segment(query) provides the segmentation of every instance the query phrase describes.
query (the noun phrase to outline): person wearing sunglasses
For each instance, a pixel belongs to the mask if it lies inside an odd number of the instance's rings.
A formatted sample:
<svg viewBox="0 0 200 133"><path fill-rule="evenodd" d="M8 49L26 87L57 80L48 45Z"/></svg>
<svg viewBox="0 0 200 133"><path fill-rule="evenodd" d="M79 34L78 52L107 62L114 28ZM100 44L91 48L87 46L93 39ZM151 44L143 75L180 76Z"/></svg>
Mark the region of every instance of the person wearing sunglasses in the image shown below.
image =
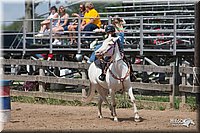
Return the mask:
<svg viewBox="0 0 200 133"><path fill-rule="evenodd" d="M78 31L78 20L79 18L83 18L86 10L85 9L85 4L83 3L82 2L79 6L79 13L72 13L72 16L76 18L73 19L73 21L68 27L68 31ZM75 38L76 33L75 35L75 33L71 33L69 34L70 40L70 45L78 43L77 42Z"/></svg>

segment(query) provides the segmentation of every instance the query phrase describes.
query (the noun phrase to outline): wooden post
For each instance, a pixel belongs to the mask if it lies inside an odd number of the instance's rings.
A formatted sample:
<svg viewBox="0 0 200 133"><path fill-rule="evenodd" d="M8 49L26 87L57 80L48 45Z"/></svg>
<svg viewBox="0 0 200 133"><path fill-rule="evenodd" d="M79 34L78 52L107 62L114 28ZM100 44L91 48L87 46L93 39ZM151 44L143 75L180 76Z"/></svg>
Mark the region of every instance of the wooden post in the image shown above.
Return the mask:
<svg viewBox="0 0 200 133"><path fill-rule="evenodd" d="M180 110L180 108L183 109L184 109L184 108L186 101L186 93L185 92L181 92L181 102L179 108ZM187 85L187 75L188 74L182 73L181 77L182 75L182 85ZM185 67L189 65L184 64L181 66Z"/></svg>
<svg viewBox="0 0 200 133"><path fill-rule="evenodd" d="M194 56L194 61L195 67L196 67L200 68L200 2L196 2L198 3L195 3L195 42L194 49L195 47ZM197 77L196 80L196 84L195 84L198 88L199 91L197 92L200 92L200 82L199 84L200 78L200 72L198 71L199 72L195 74L197 74L196 77ZM200 104L200 93L197 93L196 98L196 102L199 110Z"/></svg>
<svg viewBox="0 0 200 133"><path fill-rule="evenodd" d="M173 93L174 95L173 91L174 91L172 86L172 92L171 91L169 96L170 102L170 108L174 107L174 96ZM173 86L173 77L174 73L172 73L172 75L170 77L170 81L169 81L171 85ZM170 65L173 69L173 67L175 63L171 63Z"/></svg>
<svg viewBox="0 0 200 133"><path fill-rule="evenodd" d="M44 83L43 82L39 82L39 91L41 92L45 92ZM41 76L45 76L45 73L43 67L40 67L39 72L40 77Z"/></svg>
<svg viewBox="0 0 200 133"><path fill-rule="evenodd" d="M87 95L87 93L85 88L82 88L82 101ZM84 70L80 73L82 73L82 79L87 79L86 71ZM85 59L84 61L83 59L82 63L86 63Z"/></svg>
<svg viewBox="0 0 200 133"><path fill-rule="evenodd" d="M170 96L170 103L172 108L175 108L175 96L177 95L178 91L178 84L177 86L178 80L177 81L178 77L178 73L179 69L178 70L179 66L179 58L177 57L175 57L175 62L169 65L172 66L173 66L173 73L172 77L170 81L170 84L172 84L172 92Z"/></svg>

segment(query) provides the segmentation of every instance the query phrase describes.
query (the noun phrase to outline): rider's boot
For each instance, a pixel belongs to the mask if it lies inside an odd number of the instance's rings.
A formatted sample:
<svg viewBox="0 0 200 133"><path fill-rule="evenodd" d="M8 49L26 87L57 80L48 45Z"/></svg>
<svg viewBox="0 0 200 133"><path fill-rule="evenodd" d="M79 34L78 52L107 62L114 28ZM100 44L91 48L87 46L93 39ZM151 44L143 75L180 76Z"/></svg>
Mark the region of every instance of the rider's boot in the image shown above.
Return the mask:
<svg viewBox="0 0 200 133"><path fill-rule="evenodd" d="M103 73L99 76L99 80L104 81L105 81L105 79L106 75Z"/></svg>
<svg viewBox="0 0 200 133"><path fill-rule="evenodd" d="M105 70L105 65L103 65L103 62L100 66L102 71L101 75L99 76L99 80L104 81L105 81L106 74L103 72L105 72L104 68Z"/></svg>

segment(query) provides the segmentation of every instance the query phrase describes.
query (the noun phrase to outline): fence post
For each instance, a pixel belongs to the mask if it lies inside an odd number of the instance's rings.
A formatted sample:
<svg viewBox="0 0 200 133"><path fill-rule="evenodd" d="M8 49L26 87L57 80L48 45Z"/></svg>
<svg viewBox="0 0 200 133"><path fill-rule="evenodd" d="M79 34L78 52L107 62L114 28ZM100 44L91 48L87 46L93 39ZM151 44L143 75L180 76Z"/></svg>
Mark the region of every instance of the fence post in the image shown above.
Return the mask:
<svg viewBox="0 0 200 133"><path fill-rule="evenodd" d="M44 83L40 81L39 82L39 91L41 92L45 92L45 90ZM44 68L41 66L39 70L39 76L45 76Z"/></svg>
<svg viewBox="0 0 200 133"><path fill-rule="evenodd" d="M185 92L181 92L181 100L180 107L178 108L183 109L186 102L186 96ZM183 73L182 74L182 85L187 85L187 74ZM184 67L186 67L186 64L181 65Z"/></svg>
<svg viewBox="0 0 200 133"><path fill-rule="evenodd" d="M87 94L86 90L83 86L82 89L82 101L87 95L85 94ZM83 80L87 79L86 70L85 69L81 72L82 74L82 79L85 79ZM82 63L86 63L85 59L84 61L83 59Z"/></svg>
<svg viewBox="0 0 200 133"><path fill-rule="evenodd" d="M170 102L170 108L174 107L174 98L173 91L174 91L172 86L172 93L171 91L169 96ZM172 73L172 75L170 77L170 83L173 87L173 79L174 75L173 77L174 73ZM175 69L173 68L175 63L170 63L171 68L172 66L172 70Z"/></svg>
<svg viewBox="0 0 200 133"><path fill-rule="evenodd" d="M179 68L178 70L179 66L179 58L177 57L175 57L175 62L171 63L170 66L173 66L173 74L171 79L170 77L170 84L172 84L172 91L170 95L170 103L172 108L175 108L175 95L177 95L178 91L178 84L177 86L178 80L177 81L178 77Z"/></svg>

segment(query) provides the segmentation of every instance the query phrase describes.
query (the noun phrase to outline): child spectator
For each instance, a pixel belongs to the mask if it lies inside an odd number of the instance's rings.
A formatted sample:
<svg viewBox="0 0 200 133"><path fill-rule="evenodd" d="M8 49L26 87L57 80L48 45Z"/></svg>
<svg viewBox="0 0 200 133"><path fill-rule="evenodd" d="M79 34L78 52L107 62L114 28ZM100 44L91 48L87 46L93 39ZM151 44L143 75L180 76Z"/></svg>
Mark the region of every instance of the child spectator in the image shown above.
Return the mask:
<svg viewBox="0 0 200 133"><path fill-rule="evenodd" d="M60 16L58 20L57 26L52 29L53 33L55 33L55 34L60 31L67 31L68 29L69 22L68 21L69 16L65 11L65 10L64 6L60 6L59 9L59 14ZM52 44L54 45L58 44L56 45L61 45L61 43L56 37L54 41Z"/></svg>
<svg viewBox="0 0 200 133"><path fill-rule="evenodd" d="M124 44L125 43L124 40L124 29L123 25L126 23L124 19L120 18L117 14L116 17L115 15L112 23L115 28L116 32L116 34L121 38L119 38L121 43Z"/></svg>
<svg viewBox="0 0 200 133"><path fill-rule="evenodd" d="M36 35L35 36L39 37L44 35L44 32L49 29L50 29L50 19L54 19L52 21L52 28L56 26L57 20L59 16L57 12L57 8L54 6L53 5L50 9L50 14L47 19L43 21L40 23L41 25L39 33Z"/></svg>

